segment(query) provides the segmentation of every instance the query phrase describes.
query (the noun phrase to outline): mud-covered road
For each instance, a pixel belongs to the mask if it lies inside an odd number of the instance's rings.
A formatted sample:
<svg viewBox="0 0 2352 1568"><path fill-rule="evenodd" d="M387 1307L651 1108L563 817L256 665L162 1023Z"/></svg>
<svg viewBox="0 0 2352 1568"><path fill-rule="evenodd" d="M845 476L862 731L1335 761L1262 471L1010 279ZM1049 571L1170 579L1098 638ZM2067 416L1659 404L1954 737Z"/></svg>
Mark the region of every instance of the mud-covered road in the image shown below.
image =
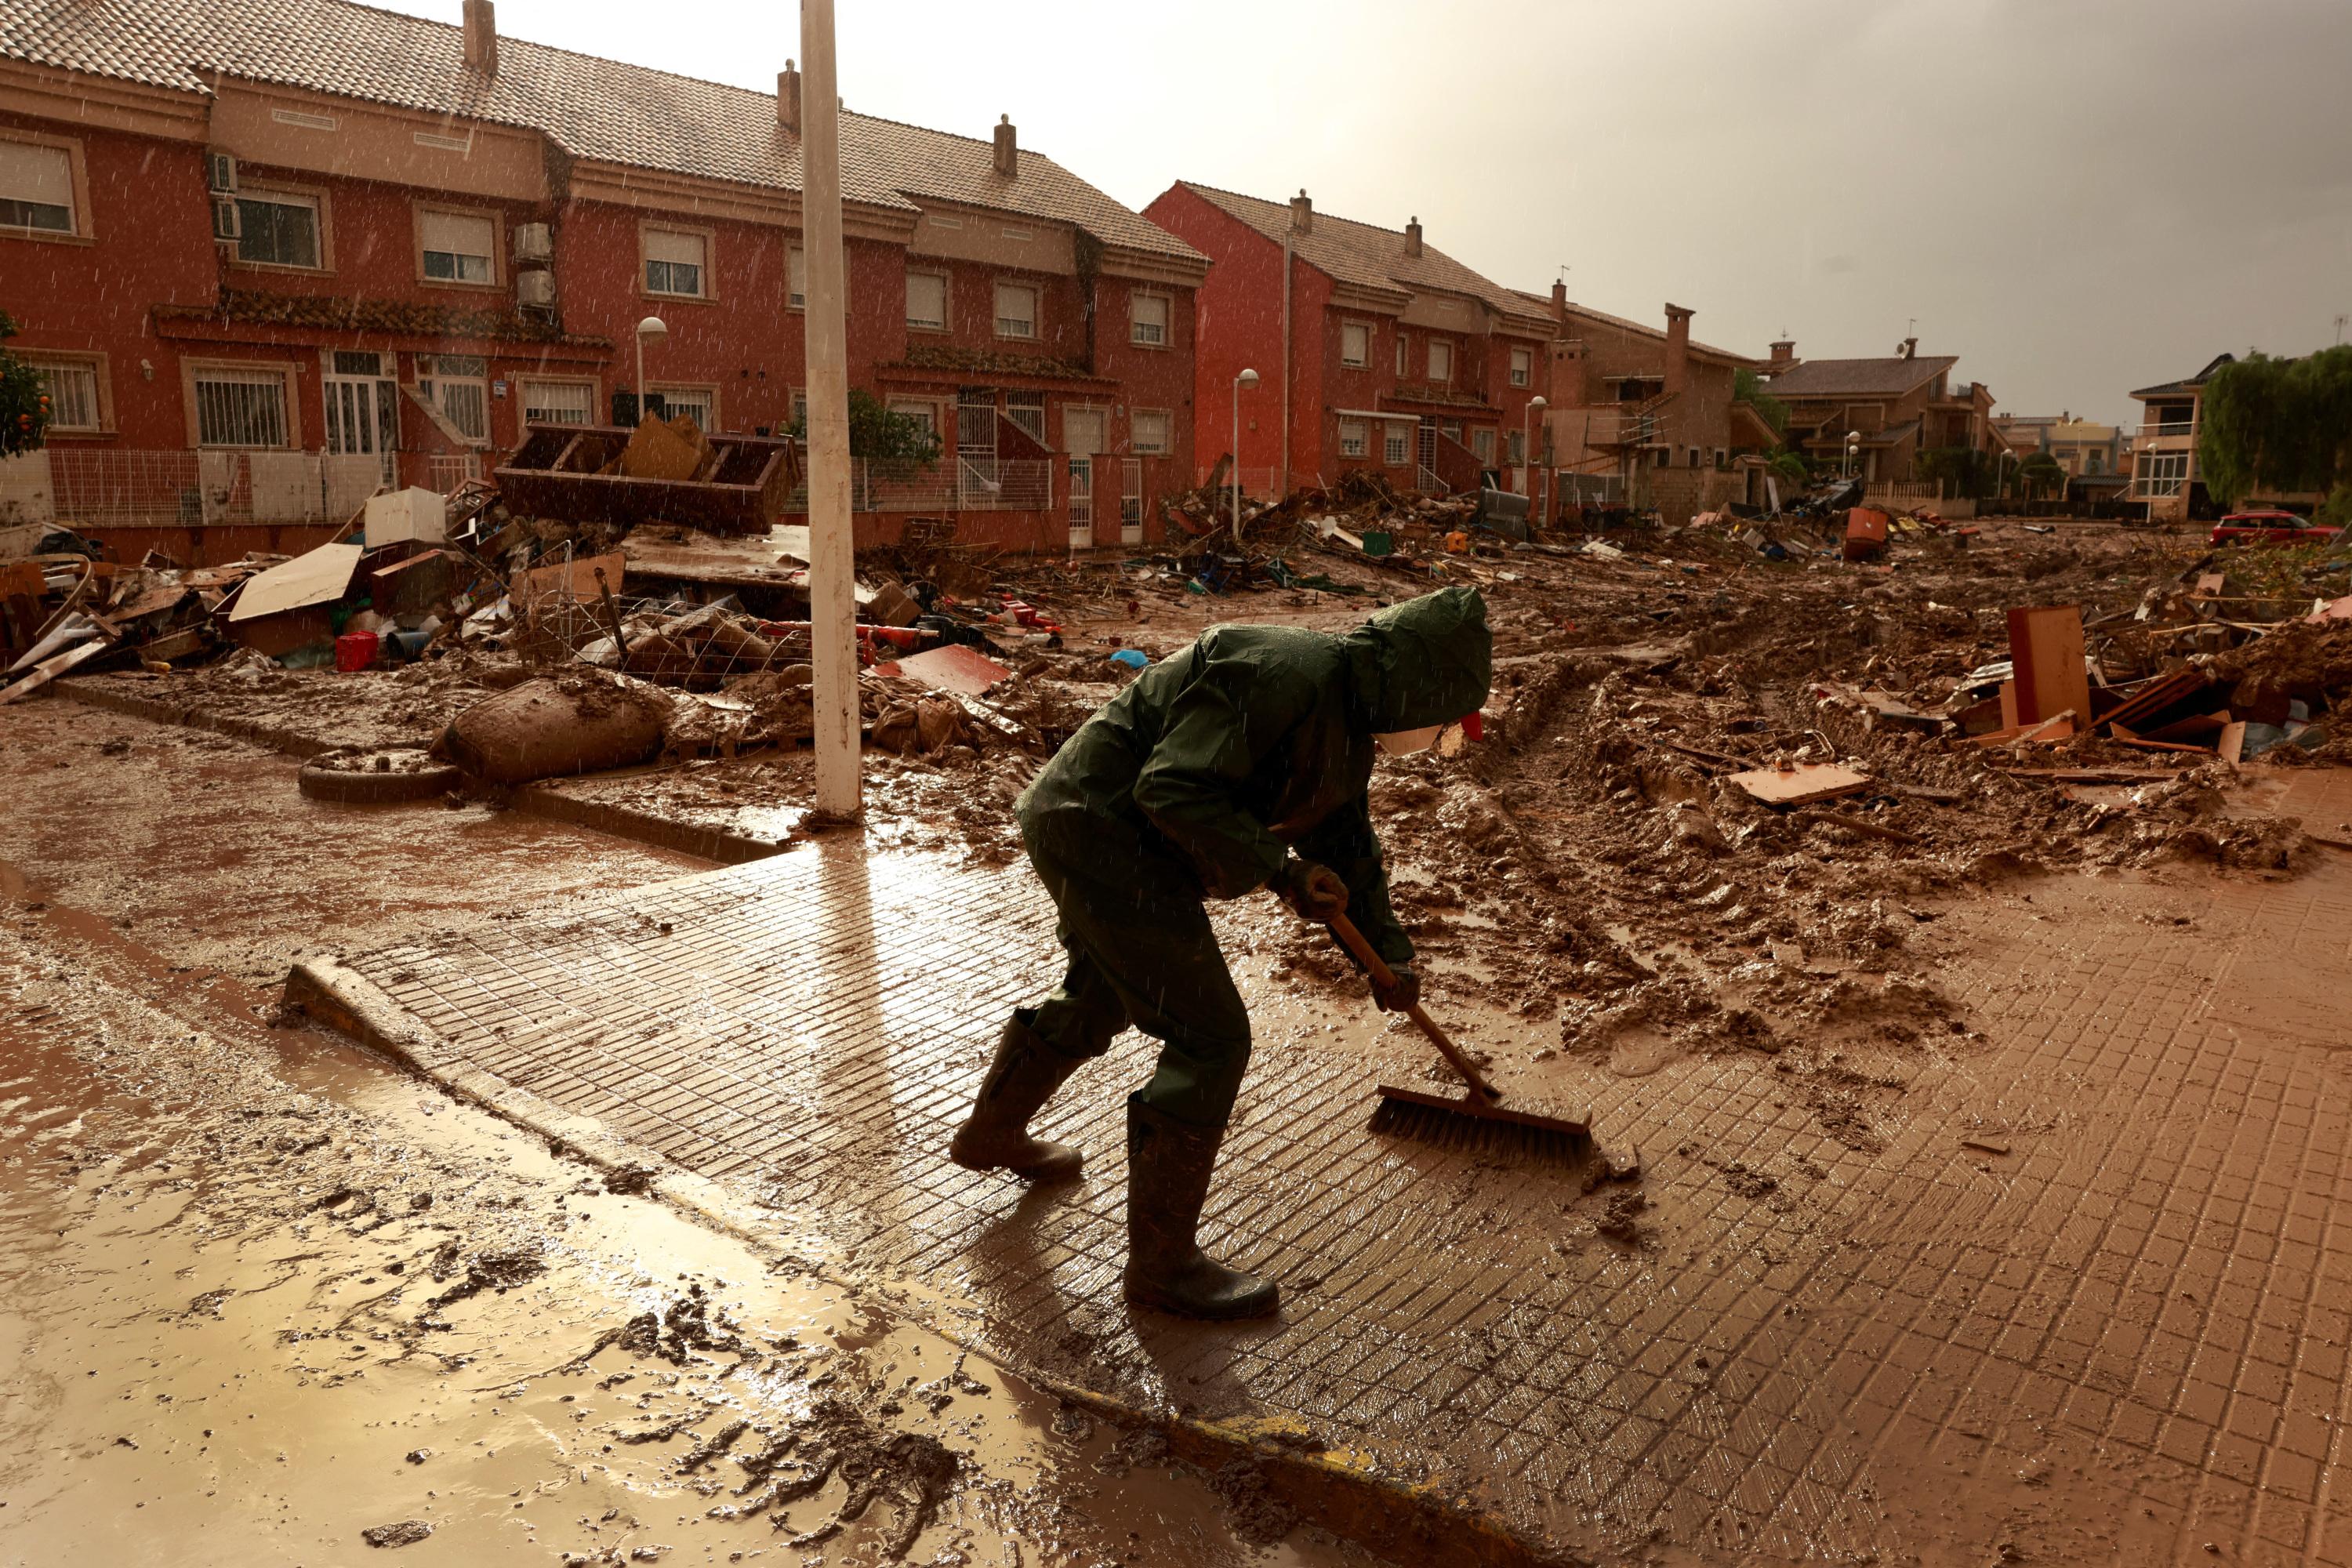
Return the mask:
<svg viewBox="0 0 2352 1568"><path fill-rule="evenodd" d="M269 984L304 947L427 930L693 869L675 857L486 809L381 813L312 806L295 793L293 763L240 744L47 702L8 713L0 757L0 1563L1370 1563L1364 1552L1297 1526L1242 1472L1211 1477L1171 1465L1156 1438L1102 1425L824 1280L789 1271L327 1036L275 1023Z"/></svg>

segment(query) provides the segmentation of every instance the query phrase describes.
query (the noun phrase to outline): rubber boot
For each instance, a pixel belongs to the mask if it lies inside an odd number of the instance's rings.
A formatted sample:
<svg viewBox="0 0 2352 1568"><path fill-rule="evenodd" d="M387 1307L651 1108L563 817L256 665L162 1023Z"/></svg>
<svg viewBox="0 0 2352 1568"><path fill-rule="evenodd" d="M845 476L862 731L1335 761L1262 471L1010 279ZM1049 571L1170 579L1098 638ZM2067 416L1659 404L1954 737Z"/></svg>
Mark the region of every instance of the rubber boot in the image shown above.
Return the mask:
<svg viewBox="0 0 2352 1568"><path fill-rule="evenodd" d="M1130 1254L1124 1279L1126 1295L1134 1303L1195 1319L1223 1320L1256 1317L1273 1312L1279 1303L1276 1283L1223 1267L1207 1258L1196 1245L1196 1230L1223 1132L1180 1122L1145 1104L1138 1094L1129 1100Z"/></svg>
<svg viewBox="0 0 2352 1568"><path fill-rule="evenodd" d="M1083 1152L1072 1146L1033 1138L1026 1132L1029 1121L1080 1063L1048 1047L1019 1012L1007 1022L971 1114L951 1142L949 1155L959 1166L980 1171L1004 1169L1031 1183L1052 1183L1076 1179L1082 1171Z"/></svg>

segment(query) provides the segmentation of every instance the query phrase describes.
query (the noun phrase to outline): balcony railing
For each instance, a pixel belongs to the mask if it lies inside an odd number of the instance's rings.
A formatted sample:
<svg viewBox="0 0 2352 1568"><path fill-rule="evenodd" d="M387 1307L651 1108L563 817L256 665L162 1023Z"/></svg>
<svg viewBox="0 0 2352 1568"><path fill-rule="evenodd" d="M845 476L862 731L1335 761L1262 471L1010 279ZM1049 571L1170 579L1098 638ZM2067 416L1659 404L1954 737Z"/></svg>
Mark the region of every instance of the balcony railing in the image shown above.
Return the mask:
<svg viewBox="0 0 2352 1568"><path fill-rule="evenodd" d="M2181 494L2186 481L2179 478L2135 479L2131 489L2131 499L2143 500L2176 498Z"/></svg>
<svg viewBox="0 0 2352 1568"><path fill-rule="evenodd" d="M2139 436L2144 438L2193 436L2197 428L2195 420L2177 422L2144 422L2139 428Z"/></svg>

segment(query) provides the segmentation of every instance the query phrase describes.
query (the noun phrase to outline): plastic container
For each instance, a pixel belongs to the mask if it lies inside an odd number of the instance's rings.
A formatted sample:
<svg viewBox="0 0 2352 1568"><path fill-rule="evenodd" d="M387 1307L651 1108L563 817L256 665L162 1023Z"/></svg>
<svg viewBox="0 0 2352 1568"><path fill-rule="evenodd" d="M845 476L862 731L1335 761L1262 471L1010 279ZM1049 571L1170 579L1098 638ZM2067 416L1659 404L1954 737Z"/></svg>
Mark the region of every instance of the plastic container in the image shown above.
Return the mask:
<svg viewBox="0 0 2352 1568"><path fill-rule="evenodd" d="M353 672L368 668L377 658L381 639L379 634L372 631L345 632L335 639L335 667L341 672Z"/></svg>

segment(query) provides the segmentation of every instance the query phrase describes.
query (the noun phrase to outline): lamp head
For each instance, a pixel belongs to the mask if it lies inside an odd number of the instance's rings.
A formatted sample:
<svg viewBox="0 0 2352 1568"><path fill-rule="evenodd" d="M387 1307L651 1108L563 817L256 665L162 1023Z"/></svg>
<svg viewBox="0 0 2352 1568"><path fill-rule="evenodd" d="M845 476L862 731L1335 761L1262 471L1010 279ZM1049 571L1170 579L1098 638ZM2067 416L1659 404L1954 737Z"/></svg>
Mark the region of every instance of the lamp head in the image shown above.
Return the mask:
<svg viewBox="0 0 2352 1568"><path fill-rule="evenodd" d="M1253 368L1244 368L1236 378L1235 384L1238 388L1246 389L1255 388L1260 383L1259 374Z"/></svg>
<svg viewBox="0 0 2352 1568"><path fill-rule="evenodd" d="M657 341L667 337L668 329L664 321L656 316L648 316L638 322L635 329L636 333L642 340Z"/></svg>
<svg viewBox="0 0 2352 1568"><path fill-rule="evenodd" d="M1539 395L1531 398L1528 405L1531 410L1539 411L1549 407L1548 401L1544 396Z"/></svg>

